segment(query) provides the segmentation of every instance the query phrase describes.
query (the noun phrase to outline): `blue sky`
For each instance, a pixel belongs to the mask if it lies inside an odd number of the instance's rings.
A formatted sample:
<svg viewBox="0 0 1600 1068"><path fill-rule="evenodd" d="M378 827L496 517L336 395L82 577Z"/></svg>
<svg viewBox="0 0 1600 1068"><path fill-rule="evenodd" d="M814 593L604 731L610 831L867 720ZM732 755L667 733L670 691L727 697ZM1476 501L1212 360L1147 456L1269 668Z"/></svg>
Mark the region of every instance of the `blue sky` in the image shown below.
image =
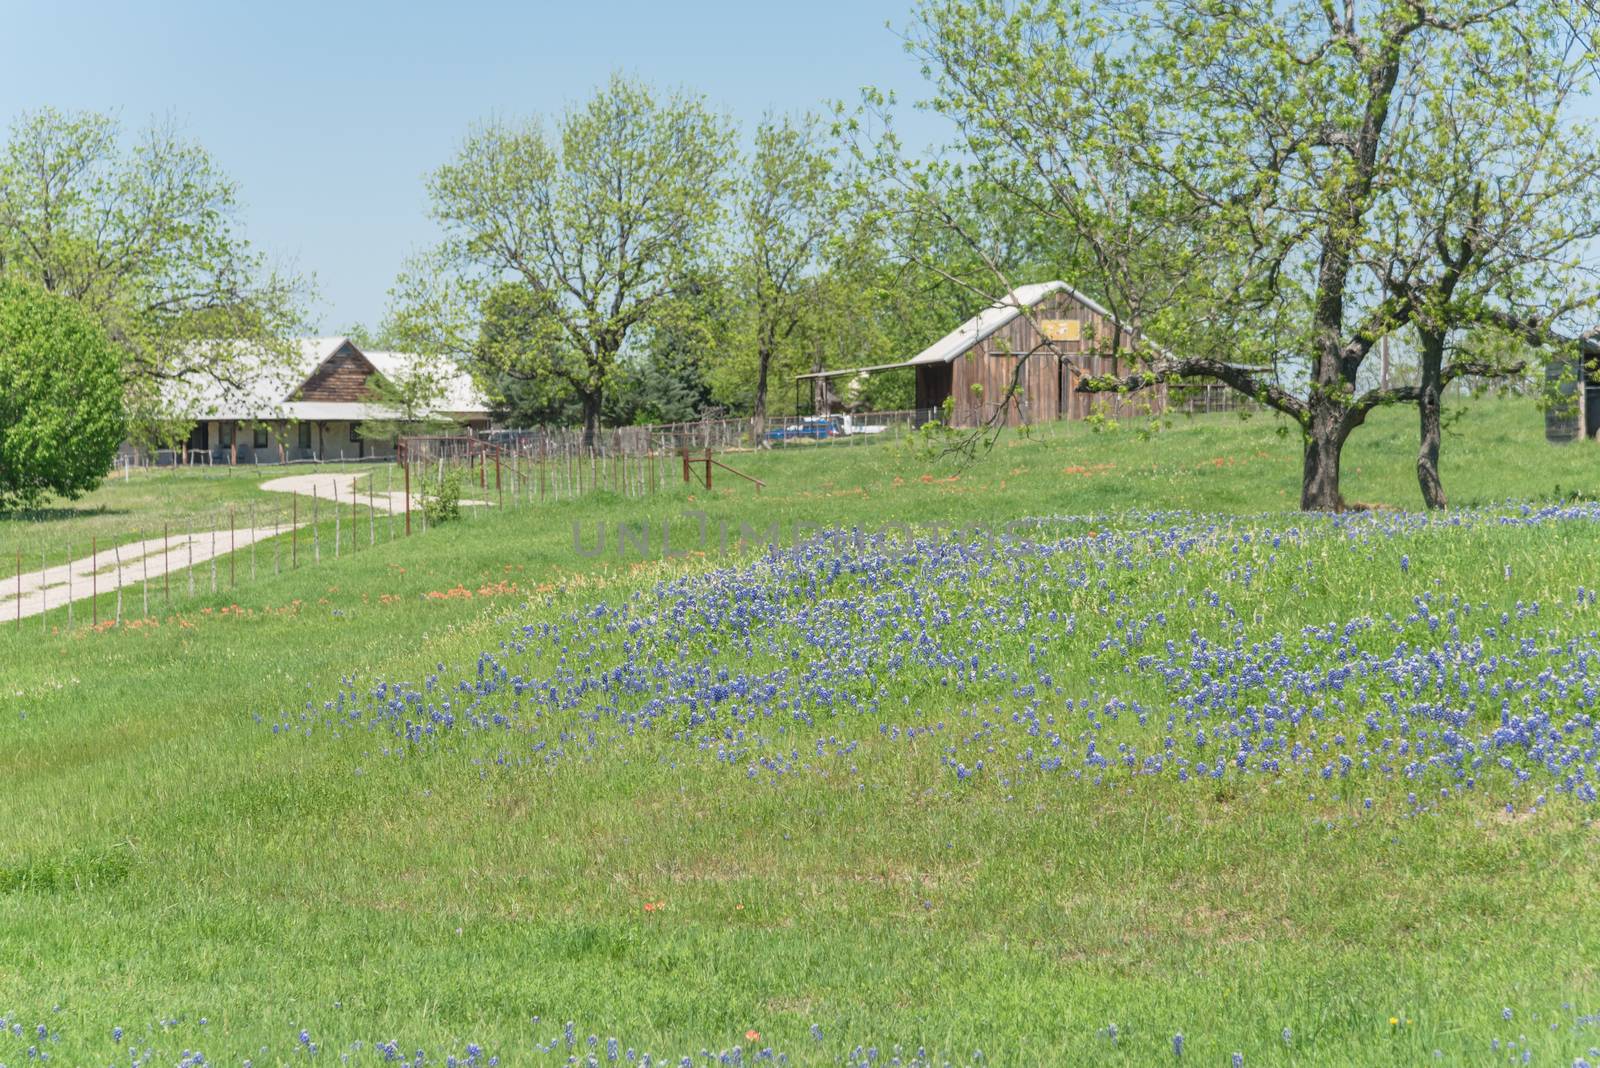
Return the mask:
<svg viewBox="0 0 1600 1068"><path fill-rule="evenodd" d="M0 120L41 105L114 112L130 130L167 116L207 149L241 188L243 229L256 245L275 259L316 275L319 298L311 319L323 332L382 318L388 288L405 255L432 242L423 186L426 173L447 159L470 124L485 117L551 113L581 99L616 69L661 86L693 88L746 127L768 110L798 111L838 99L854 102L865 84L895 90L904 100L921 96L921 76L896 35L906 22L911 0L812 0L804 4L711 2L413 3L280 2L136 3L9 1L0 24ZM901 128L911 141L926 143L938 134L932 119L908 115Z"/></svg>

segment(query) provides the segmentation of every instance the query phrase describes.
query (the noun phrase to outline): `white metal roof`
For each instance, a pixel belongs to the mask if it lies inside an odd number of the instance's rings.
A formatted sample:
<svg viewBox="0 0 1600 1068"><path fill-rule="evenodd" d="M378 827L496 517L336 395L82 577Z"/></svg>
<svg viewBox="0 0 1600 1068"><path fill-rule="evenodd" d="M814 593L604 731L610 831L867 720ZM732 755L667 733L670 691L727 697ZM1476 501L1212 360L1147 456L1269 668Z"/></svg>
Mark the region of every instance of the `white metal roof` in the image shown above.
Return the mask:
<svg viewBox="0 0 1600 1068"><path fill-rule="evenodd" d="M439 411L455 414L488 413L488 407L470 376L453 367L441 375L438 368L424 366L423 370L438 375L442 391ZM404 377L419 365L420 358L413 354L395 352L360 350L386 378Z"/></svg>
<svg viewBox="0 0 1600 1068"><path fill-rule="evenodd" d="M176 390L169 399L174 408L193 418L235 420L362 420L396 415L383 407L355 402L322 402L295 400L297 393L314 372L349 342L386 378L402 377L417 368L439 375L443 393L438 412L458 416L486 416L490 409L468 375L452 366L443 372L426 364L418 355L389 352L367 352L344 336L296 338L287 362L262 351L246 350L246 358L239 361L246 378L241 388L231 389L213 383Z"/></svg>
<svg viewBox="0 0 1600 1068"><path fill-rule="evenodd" d="M1098 315L1116 321L1116 316L1096 301L1061 280L1019 286L1004 300L996 302L915 356L902 362L854 368L796 374L796 381L842 377L859 374L866 374L939 363L950 363L1023 314L1023 309L1033 307L1054 293L1064 292ZM1145 340L1154 351L1164 356L1171 356L1168 351Z"/></svg>
<svg viewBox="0 0 1600 1068"><path fill-rule="evenodd" d="M1035 305L1054 293L1065 292L1100 316L1112 317L1110 312L1063 281L1058 280L1019 286L1004 300L997 302L973 317L908 361L907 366L951 362L1020 316L1024 308Z"/></svg>

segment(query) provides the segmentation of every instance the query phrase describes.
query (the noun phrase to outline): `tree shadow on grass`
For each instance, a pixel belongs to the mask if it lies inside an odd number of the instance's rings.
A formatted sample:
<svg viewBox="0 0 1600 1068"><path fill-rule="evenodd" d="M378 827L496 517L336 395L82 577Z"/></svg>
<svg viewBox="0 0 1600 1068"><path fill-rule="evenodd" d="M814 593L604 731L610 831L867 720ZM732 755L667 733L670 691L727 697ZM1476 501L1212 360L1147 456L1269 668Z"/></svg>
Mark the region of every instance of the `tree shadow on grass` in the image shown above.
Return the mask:
<svg viewBox="0 0 1600 1068"><path fill-rule="evenodd" d="M0 510L0 521L45 523L96 516L126 516L131 514L131 510L124 508L111 508L102 505L93 507L56 506L9 510Z"/></svg>

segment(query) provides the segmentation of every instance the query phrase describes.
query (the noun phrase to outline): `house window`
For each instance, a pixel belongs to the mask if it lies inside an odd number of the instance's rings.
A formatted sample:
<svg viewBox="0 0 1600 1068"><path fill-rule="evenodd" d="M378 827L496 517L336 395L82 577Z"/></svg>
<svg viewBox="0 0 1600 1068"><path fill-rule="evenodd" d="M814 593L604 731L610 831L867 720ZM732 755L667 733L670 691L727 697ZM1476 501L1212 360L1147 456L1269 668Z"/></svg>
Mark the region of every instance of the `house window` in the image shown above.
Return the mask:
<svg viewBox="0 0 1600 1068"><path fill-rule="evenodd" d="M302 422L298 424L298 447L302 449L310 449L312 446L312 426L307 422Z"/></svg>
<svg viewBox="0 0 1600 1068"><path fill-rule="evenodd" d="M234 435L235 427L233 423L228 421L219 423L219 443L224 448L230 448L234 443Z"/></svg>
<svg viewBox="0 0 1600 1068"><path fill-rule="evenodd" d="M268 429L264 426L258 426L254 428L253 437L253 448L258 449L264 449L268 448L269 440L269 434Z"/></svg>
<svg viewBox="0 0 1600 1068"><path fill-rule="evenodd" d="M358 433L358 428L356 423L349 424L348 439L351 443L359 442L361 439Z"/></svg>

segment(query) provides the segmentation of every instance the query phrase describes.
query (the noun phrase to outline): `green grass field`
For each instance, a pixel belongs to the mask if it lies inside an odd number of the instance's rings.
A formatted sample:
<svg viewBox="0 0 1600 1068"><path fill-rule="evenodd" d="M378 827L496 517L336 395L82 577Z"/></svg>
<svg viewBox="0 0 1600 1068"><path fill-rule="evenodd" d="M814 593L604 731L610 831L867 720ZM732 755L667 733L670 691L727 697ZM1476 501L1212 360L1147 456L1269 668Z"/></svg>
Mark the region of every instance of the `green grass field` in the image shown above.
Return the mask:
<svg viewBox="0 0 1600 1068"><path fill-rule="evenodd" d="M1155 433L1064 425L1004 441L961 472L888 442L727 458L769 484L760 495L734 478L633 501L610 495L497 511L163 608L139 626L0 625L0 1064L30 1064L30 1046L62 1065L339 1062L605 1064L649 1051L655 1065L724 1054L801 1063L1148 1063L1174 1060L1258 1064L1571 1063L1600 1045L1597 777L1600 450L1546 445L1532 405L1496 400L1472 406L1444 443L1448 516L1415 517L1414 426L1403 412L1381 412L1346 450L1347 498L1381 508L1339 519L1298 515L1298 443L1266 418L1180 420ZM0 553L75 538L118 514L156 522L174 501L249 501L253 484L178 476L160 493L133 481L0 530ZM796 530L919 524L924 542L838 540L793 548ZM1021 543L950 534L950 529L1036 517ZM617 524L652 530L650 554L617 552ZM777 522L784 552L738 546L741 524L762 535ZM689 555L660 559L661 525Z"/></svg>

